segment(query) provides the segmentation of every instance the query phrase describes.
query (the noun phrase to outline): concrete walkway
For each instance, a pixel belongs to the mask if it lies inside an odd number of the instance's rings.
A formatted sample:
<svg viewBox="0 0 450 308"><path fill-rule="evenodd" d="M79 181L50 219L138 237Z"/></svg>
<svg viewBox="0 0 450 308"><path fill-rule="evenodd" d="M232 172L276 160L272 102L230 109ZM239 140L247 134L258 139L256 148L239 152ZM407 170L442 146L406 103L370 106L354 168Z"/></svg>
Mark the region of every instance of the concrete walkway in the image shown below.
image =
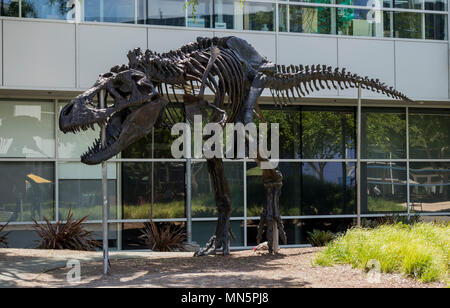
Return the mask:
<svg viewBox="0 0 450 308"><path fill-rule="evenodd" d="M0 288L13 287L17 285L17 280L28 281L32 281L42 274L56 269L65 268L69 260L79 260L82 264L103 260L103 252L97 252L59 251L28 249L0 249ZM189 252L163 253L165 252L110 252L110 260L133 259L145 259L153 257L160 257L160 258L177 256L184 257L191 257L193 253Z"/></svg>

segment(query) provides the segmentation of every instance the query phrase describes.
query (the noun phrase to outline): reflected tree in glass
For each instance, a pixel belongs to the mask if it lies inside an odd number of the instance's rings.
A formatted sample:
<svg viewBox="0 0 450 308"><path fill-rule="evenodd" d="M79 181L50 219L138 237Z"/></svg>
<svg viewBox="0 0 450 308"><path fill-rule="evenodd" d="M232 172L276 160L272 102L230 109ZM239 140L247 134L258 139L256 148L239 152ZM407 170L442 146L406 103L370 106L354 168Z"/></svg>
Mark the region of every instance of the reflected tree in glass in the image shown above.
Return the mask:
<svg viewBox="0 0 450 308"><path fill-rule="evenodd" d="M405 111L400 111L396 113L377 112L379 111L371 109L363 111L363 123L362 128L363 132L362 149L362 158L385 159L397 159L406 158L406 116Z"/></svg>
<svg viewBox="0 0 450 308"><path fill-rule="evenodd" d="M450 114L443 109L439 114L436 110L428 112L425 110L420 112L412 111L410 115L409 127L410 141L410 154L411 158L422 159L450 159Z"/></svg>

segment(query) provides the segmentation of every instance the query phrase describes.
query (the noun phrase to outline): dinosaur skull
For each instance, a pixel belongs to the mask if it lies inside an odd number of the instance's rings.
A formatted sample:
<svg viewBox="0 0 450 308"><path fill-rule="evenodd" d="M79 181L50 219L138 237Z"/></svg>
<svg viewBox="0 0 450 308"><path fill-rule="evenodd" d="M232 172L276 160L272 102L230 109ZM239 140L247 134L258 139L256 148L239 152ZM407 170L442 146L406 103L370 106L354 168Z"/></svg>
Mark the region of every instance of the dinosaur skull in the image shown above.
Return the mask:
<svg viewBox="0 0 450 308"><path fill-rule="evenodd" d="M82 163L91 165L98 164L114 156L131 144L150 133L161 111L166 104L165 100L155 89L153 85L142 72L134 69L113 69L108 73L100 76L93 87L78 96L63 108L60 114L59 126L61 131L75 133L90 128L94 129L95 124L105 128L106 133L105 144L103 147L99 137L81 158ZM100 97L102 93L106 94L104 108L100 107ZM107 96L112 96L112 100L108 101Z"/></svg>

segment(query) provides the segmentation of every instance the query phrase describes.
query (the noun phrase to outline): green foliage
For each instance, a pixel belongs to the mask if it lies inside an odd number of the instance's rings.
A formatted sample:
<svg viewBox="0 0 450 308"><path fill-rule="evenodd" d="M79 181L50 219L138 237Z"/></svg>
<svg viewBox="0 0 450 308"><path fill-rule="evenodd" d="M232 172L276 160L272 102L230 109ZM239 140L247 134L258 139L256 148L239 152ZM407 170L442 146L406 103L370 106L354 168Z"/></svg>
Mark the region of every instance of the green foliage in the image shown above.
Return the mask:
<svg viewBox="0 0 450 308"><path fill-rule="evenodd" d="M0 235L0 247L8 247L7 235L8 237L9 233L9 231L8 233L6 233L2 235ZM8 224L4 225L0 225L0 233L4 231L4 230L7 226Z"/></svg>
<svg viewBox="0 0 450 308"><path fill-rule="evenodd" d="M421 217L418 215L412 215L408 218L407 216L401 216L398 214L392 214L394 215L389 215L372 219L362 219L361 223L364 228L376 228L383 225L395 225L401 223L407 225L413 225L418 223L421 222Z"/></svg>
<svg viewBox="0 0 450 308"><path fill-rule="evenodd" d="M192 16L195 17L195 13L197 12L197 9L196 9L199 4L199 0L188 0L185 5L185 9L186 8L190 6L192 7ZM243 6L246 2L246 0L239 0L240 5Z"/></svg>
<svg viewBox="0 0 450 308"><path fill-rule="evenodd" d="M144 225L143 235L140 237L145 243L148 248L153 251L157 251L168 252L178 250L183 250L183 242L186 238L185 234L183 230L182 226L177 226L171 223L162 224L158 227L151 219L150 222L146 222Z"/></svg>
<svg viewBox="0 0 450 308"><path fill-rule="evenodd" d="M449 281L450 247L450 224L441 224L419 223L411 226L400 223L395 225L383 225L373 229L355 228L350 230L330 243L325 250L318 254L314 263L323 266L330 266L334 264L350 264L355 268L367 269L374 259L380 263L380 270L386 273L399 272L414 278L419 279L423 282L442 281Z"/></svg>
<svg viewBox="0 0 450 308"><path fill-rule="evenodd" d="M47 224L41 225L34 220L33 228L41 240L37 248L42 249L70 250L87 251L93 251L97 248L101 247L100 243L93 239L92 236L93 232L86 231L83 224L87 219L88 215L78 220L73 220L73 213L69 211L65 224L60 221L53 225L45 216L44 219Z"/></svg>
<svg viewBox="0 0 450 308"><path fill-rule="evenodd" d="M368 210L371 212L405 212L406 210L406 205L394 201L382 199L383 198L376 198L369 196L367 202L368 206Z"/></svg>
<svg viewBox="0 0 450 308"><path fill-rule="evenodd" d="M324 231L315 229L311 232L308 232L308 234L307 238L310 243L313 247L321 247L325 246L333 240L335 236L332 232L328 231Z"/></svg>

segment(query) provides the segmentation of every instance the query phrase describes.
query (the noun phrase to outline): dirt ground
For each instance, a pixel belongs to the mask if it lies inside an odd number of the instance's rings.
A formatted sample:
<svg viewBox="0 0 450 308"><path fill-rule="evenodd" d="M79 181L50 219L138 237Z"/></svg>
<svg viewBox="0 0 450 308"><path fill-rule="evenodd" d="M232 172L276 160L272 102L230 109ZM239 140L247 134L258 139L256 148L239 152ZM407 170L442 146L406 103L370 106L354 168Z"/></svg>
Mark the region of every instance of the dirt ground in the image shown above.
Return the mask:
<svg viewBox="0 0 450 308"><path fill-rule="evenodd" d="M296 249L282 249L279 255L275 256L251 251L232 251L230 256L224 257L219 255L199 258L193 258L191 253L147 253L121 254L111 259L112 275L102 278L102 264L99 253L89 253L28 250L0 249L0 287L164 287L201 288L206 287L229 287L233 288L264 287L302 288L331 287L344 288L348 287L389 288L441 288L447 286L443 283L422 284L418 281L395 274L382 274L377 283L371 282L366 273L350 266L316 267L312 266L312 261L319 249L315 248L300 248ZM65 281L69 270L63 266L68 258L81 260L81 282L71 284Z"/></svg>

